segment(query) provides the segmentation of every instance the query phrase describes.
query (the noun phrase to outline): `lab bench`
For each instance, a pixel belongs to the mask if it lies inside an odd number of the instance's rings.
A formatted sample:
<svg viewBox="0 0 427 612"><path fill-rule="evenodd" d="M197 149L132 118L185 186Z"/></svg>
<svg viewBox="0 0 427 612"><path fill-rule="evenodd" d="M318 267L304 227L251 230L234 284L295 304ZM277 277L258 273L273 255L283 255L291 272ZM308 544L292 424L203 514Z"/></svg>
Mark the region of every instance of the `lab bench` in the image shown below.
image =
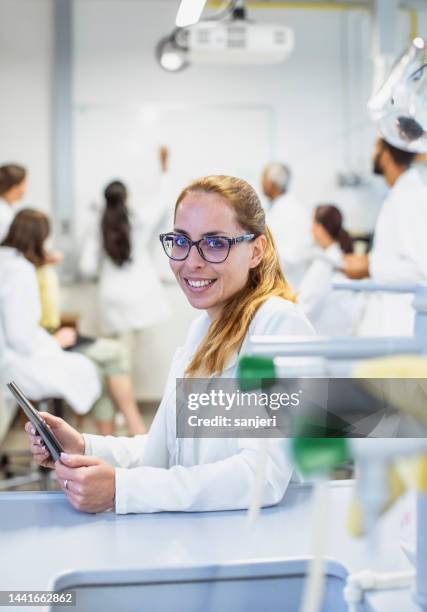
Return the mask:
<svg viewBox="0 0 427 612"><path fill-rule="evenodd" d="M118 611L115 593L122 597L120 611L135 610L151 612L155 610L192 609L207 612L224 612L225 602L232 603L234 612L257 610L257 593L263 609L276 610L277 598L281 599L279 573L282 562L286 574L299 574L305 558L311 555L311 529L313 510L313 491L311 486L292 484L280 505L263 509L255 526L248 525L246 511L230 511L194 513L164 513L133 515L116 515L110 512L91 515L78 512L71 507L62 492L28 492L0 493L0 591L28 591L76 588L77 605L70 610L87 610ZM403 571L411 568L400 548L400 523L405 501L398 502L379 524L374 549L367 541L350 538L346 529L349 505L352 497L353 481L333 481L328 488L330 503L326 556L331 560L328 566L333 591L337 581L345 581L344 568L352 572L367 569L378 571ZM418 610L408 590L370 594L365 610L411 612ZM297 612L297 608L288 606L291 599L285 596L279 610ZM96 594L97 605L87 603L91 592ZM143 584L130 589L137 576ZM296 586L289 581L288 594ZM0 607L6 611L17 607ZM299 590L304 581L299 577ZM332 612L346 608L335 607Z"/></svg>

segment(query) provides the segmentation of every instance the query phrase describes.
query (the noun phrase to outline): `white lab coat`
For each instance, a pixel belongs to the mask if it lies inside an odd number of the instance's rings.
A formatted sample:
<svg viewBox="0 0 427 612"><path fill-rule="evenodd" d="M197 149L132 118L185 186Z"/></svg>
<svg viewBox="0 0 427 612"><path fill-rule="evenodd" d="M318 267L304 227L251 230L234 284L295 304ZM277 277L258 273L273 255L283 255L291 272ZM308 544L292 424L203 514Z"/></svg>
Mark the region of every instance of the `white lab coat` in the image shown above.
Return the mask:
<svg viewBox="0 0 427 612"><path fill-rule="evenodd" d="M14 215L12 208L12 206L7 203L5 199L0 197L0 243L5 239L8 232L13 219Z"/></svg>
<svg viewBox="0 0 427 612"><path fill-rule="evenodd" d="M383 204L376 224L373 249L369 259L370 275L375 281L390 282L427 282L427 242L426 238L427 218L427 169L419 164L413 166L399 177ZM412 335L415 311L412 306L413 295L374 294L370 298L360 328L361 335Z"/></svg>
<svg viewBox="0 0 427 612"><path fill-rule="evenodd" d="M310 225L310 214L292 193L284 193L271 204L266 213L266 221L273 234L280 257L284 272L286 277L294 289L298 288L308 264L312 245Z"/></svg>
<svg viewBox="0 0 427 612"><path fill-rule="evenodd" d="M37 400L49 397L63 397L78 414L87 413L101 392L101 386L96 369L92 362L82 355L63 351L54 338L39 326L41 314L39 291L35 269L17 250L7 247L0 247L0 377L2 385L13 379L31 399Z"/></svg>
<svg viewBox="0 0 427 612"><path fill-rule="evenodd" d="M173 358L163 398L148 435L131 438L106 437L84 434L86 454L100 457L116 467L116 512L120 514L142 512L173 511L203 511L248 508L253 490L258 444L258 439L229 438L225 439L204 438L194 439L176 437L176 379L184 377L184 372L201 341L206 335L210 322L206 313L195 321L190 329L185 345L177 350ZM313 335L313 328L299 308L289 301L274 296L261 306L251 324L240 354L244 354L247 349L248 338L253 334ZM292 471L285 452L283 439L270 439L266 469L267 479L262 500L263 505L273 505L280 501L290 480ZM237 354L230 361L221 375L225 378L235 378L237 374Z"/></svg>
<svg viewBox="0 0 427 612"><path fill-rule="evenodd" d="M106 335L120 334L149 327L168 317L170 313L165 294L148 250L148 245L157 220L150 222L135 212L131 212L131 261L119 267L107 256L103 248L99 217L96 219L88 234L84 244L80 261L80 271L84 277L92 277L99 274L98 297L99 312L102 329Z"/></svg>
<svg viewBox="0 0 427 612"><path fill-rule="evenodd" d="M344 254L338 244L334 242L326 249L320 249L313 250L313 260L306 272L300 284L298 295L298 302L319 335L331 336L347 336L355 333L361 314L363 298L360 294L348 291L335 291L331 288L333 283L347 280L346 276L341 272Z"/></svg>

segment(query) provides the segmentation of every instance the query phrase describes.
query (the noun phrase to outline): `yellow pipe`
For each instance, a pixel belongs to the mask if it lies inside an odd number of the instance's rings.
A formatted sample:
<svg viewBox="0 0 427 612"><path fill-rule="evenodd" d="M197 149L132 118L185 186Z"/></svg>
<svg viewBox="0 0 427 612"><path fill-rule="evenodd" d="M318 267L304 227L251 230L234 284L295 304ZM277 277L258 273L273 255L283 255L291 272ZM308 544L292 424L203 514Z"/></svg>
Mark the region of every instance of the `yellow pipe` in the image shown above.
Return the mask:
<svg viewBox="0 0 427 612"><path fill-rule="evenodd" d="M293 2L281 0L274 0L266 2L262 2L258 0L247 0L245 4L248 8L265 9L278 9L283 8L288 9L331 10L370 10L370 5L366 3L355 4L333 2ZM206 6L213 8L219 8L224 7L224 0L209 0Z"/></svg>
<svg viewBox="0 0 427 612"><path fill-rule="evenodd" d="M410 24L410 39L411 41L419 36L419 21L417 11L412 9L413 10L405 9L409 12Z"/></svg>
<svg viewBox="0 0 427 612"><path fill-rule="evenodd" d="M259 9L288 9L327 10L331 11L336 10L366 10L370 11L372 7L367 2L358 4L345 2L312 2L306 1L300 2L281 0L265 0L264 2L257 0L246 0L245 4L248 8ZM411 41L419 35L419 21L417 11L413 9L402 8L409 13L410 21L410 35ZM207 4L208 7L217 9L225 6L224 0L209 0Z"/></svg>

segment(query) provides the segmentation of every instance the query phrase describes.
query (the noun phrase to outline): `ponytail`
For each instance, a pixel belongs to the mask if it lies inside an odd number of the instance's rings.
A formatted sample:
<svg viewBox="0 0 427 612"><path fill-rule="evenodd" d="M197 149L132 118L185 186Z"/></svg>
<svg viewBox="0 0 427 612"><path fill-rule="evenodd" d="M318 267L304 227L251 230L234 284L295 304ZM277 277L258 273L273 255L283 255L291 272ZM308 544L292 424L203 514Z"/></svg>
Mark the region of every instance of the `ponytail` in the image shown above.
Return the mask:
<svg viewBox="0 0 427 612"><path fill-rule="evenodd" d="M345 254L349 254L353 252L353 240L350 235L345 229L341 228L338 233L337 238L337 242L338 242L341 249Z"/></svg>
<svg viewBox="0 0 427 612"><path fill-rule="evenodd" d="M110 258L116 265L120 267L131 260L131 248L130 223L128 209L126 204L127 196L127 191L125 185L119 181L114 181L107 186L104 193L106 204L101 223L104 250Z"/></svg>
<svg viewBox="0 0 427 612"><path fill-rule="evenodd" d="M325 228L325 229L334 241L337 241L342 251L347 254L353 252L353 241L350 235L343 227L343 218L341 212L336 206L328 204L316 206L314 216L314 220Z"/></svg>

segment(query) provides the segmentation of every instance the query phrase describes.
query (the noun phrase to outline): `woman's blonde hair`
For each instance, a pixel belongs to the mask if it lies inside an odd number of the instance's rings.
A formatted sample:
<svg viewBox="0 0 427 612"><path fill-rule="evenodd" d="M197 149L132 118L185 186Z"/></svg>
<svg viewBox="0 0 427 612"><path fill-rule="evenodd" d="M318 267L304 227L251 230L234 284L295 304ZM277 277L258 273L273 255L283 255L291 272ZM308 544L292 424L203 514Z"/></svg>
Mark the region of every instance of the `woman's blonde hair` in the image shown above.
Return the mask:
<svg viewBox="0 0 427 612"><path fill-rule="evenodd" d="M175 218L180 203L189 193L212 193L222 197L234 210L237 221L244 230L257 236L265 235L267 242L261 262L254 268L249 270L248 280L244 288L227 300L219 317L211 323L207 335L200 345L186 371L186 376L208 376L222 373L230 356L239 350L244 340L251 322L258 309L269 297L276 296L295 302L295 297L281 269L276 247L270 230L265 222L265 214L255 190L244 180L228 176L214 175L202 178L193 182L180 193L175 206Z"/></svg>

